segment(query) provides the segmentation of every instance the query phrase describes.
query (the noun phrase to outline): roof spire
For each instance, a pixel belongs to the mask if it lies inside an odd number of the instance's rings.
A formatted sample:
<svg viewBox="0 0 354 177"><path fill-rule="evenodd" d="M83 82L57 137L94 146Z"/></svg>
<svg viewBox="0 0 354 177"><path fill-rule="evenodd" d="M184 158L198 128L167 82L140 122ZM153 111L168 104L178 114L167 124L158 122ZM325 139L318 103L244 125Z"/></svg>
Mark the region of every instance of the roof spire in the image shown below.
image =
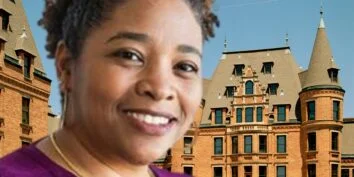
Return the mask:
<svg viewBox="0 0 354 177"><path fill-rule="evenodd" d="M325 28L325 24L323 18L324 11L323 8L323 1L321 1L320 16L321 16L320 21L319 29L320 28Z"/></svg>
<svg viewBox="0 0 354 177"><path fill-rule="evenodd" d="M288 37L288 33L287 31L285 39L286 45L286 46L290 46L288 44L289 38Z"/></svg>
<svg viewBox="0 0 354 177"><path fill-rule="evenodd" d="M224 50L223 53L221 57L221 60L226 59L226 55L225 52L227 52L227 43L228 45L226 36L225 34L224 46Z"/></svg>
<svg viewBox="0 0 354 177"><path fill-rule="evenodd" d="M227 46L228 44L227 39L225 34L224 45L224 52L227 52Z"/></svg>

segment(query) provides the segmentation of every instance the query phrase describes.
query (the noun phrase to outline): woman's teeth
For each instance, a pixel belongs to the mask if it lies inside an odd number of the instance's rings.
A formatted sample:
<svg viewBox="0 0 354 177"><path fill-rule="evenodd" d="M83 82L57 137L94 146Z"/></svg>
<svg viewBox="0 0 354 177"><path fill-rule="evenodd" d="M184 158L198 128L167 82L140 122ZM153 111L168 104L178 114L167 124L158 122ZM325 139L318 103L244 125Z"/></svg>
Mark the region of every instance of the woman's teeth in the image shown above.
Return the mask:
<svg viewBox="0 0 354 177"><path fill-rule="evenodd" d="M128 110L127 115L136 119L140 121L142 121L148 124L159 125L165 125L169 123L169 119L164 117L156 116L154 116L147 114L138 113L134 112L129 112Z"/></svg>

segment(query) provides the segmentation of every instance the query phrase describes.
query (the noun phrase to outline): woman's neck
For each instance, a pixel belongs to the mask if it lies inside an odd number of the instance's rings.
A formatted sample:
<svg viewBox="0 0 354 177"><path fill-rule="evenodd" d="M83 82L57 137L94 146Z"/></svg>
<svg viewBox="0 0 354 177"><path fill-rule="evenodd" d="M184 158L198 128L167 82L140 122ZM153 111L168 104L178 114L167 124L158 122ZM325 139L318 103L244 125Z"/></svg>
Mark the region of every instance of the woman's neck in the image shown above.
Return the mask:
<svg viewBox="0 0 354 177"><path fill-rule="evenodd" d="M110 155L102 149L98 149L90 145L87 141L88 139L83 135L69 130L65 128L55 133L54 138L55 142L62 153L71 164L72 162L74 169L71 168L63 158L55 149L55 148L51 142L48 138L37 144L37 147L45 154L55 162L59 165L63 167L71 172L76 173L81 173L85 176L110 176L114 177L119 176L144 176L149 177L149 169L147 165L140 166L131 164L118 156L114 154Z"/></svg>

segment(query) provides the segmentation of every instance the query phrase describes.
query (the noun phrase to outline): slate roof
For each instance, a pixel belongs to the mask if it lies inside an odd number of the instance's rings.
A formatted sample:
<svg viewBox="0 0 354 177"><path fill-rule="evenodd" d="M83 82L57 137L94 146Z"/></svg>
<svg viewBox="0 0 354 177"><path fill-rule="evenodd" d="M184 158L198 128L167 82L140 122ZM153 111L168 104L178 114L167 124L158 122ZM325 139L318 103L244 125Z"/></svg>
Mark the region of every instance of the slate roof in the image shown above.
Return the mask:
<svg viewBox="0 0 354 177"><path fill-rule="evenodd" d="M328 69L339 69L335 62L327 36L325 29L324 21L322 17L321 18L320 24L317 30L317 33L312 52L311 61L310 59L309 67L307 71L301 74L301 78L305 80L302 81L302 88L306 88L316 86L335 86L341 88L340 82L332 82L328 74Z"/></svg>
<svg viewBox="0 0 354 177"><path fill-rule="evenodd" d="M234 65L241 64L245 65L245 67L250 66L256 73L261 84L267 89L269 83L278 83L279 85L277 95L270 95L270 106L278 104L291 104L290 115L289 113L290 119L295 118L295 108L298 98L298 94L301 90L301 84L298 74L301 71L294 58L289 47L281 47L279 48L273 48L253 50L229 52L225 52L208 84L208 88L204 95L206 101L202 117L201 124L210 124L209 116L212 108L218 108L225 107L230 110L230 103L231 99L224 96L226 86L235 86L239 85L241 80L240 76L233 75ZM273 62L272 74L264 74L261 72L264 62ZM285 95L280 95L281 90Z"/></svg>
<svg viewBox="0 0 354 177"><path fill-rule="evenodd" d="M7 0L0 0L0 10L9 14L9 25L7 31L0 29L0 39L6 41L5 46L5 54L13 58L18 58L15 50L23 50L30 54L34 56L34 68L44 73L45 73L41 60L40 56L36 47L34 39L29 25L26 16L25 12L23 7L22 0L17 0L13 1Z"/></svg>

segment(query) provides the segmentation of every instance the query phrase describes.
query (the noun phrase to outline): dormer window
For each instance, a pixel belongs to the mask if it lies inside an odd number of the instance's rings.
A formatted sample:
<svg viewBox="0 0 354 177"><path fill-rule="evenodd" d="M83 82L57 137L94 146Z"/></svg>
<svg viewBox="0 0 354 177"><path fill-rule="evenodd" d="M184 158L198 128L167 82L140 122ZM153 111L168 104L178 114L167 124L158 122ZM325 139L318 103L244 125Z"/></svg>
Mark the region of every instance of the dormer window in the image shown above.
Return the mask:
<svg viewBox="0 0 354 177"><path fill-rule="evenodd" d="M273 62L267 62L263 63L262 71L261 72L265 74L271 74L272 73L272 69L274 64Z"/></svg>
<svg viewBox="0 0 354 177"><path fill-rule="evenodd" d="M338 69L334 68L330 68L329 70L328 68L328 73L330 78L332 82L338 82Z"/></svg>
<svg viewBox="0 0 354 177"><path fill-rule="evenodd" d="M31 64L31 57L27 55L24 55L24 77L26 78L30 78Z"/></svg>
<svg viewBox="0 0 354 177"><path fill-rule="evenodd" d="M245 66L244 64L236 64L238 65L234 65L234 68L233 75L238 76L242 76L243 74L243 70Z"/></svg>
<svg viewBox="0 0 354 177"><path fill-rule="evenodd" d="M7 31L9 23L9 18L10 14L7 12L3 10L0 10L0 15L2 19L2 29L6 31Z"/></svg>
<svg viewBox="0 0 354 177"><path fill-rule="evenodd" d="M277 121L285 121L286 119L286 106L284 105L278 105L277 108L277 119L278 117Z"/></svg>
<svg viewBox="0 0 354 177"><path fill-rule="evenodd" d="M224 94L226 97L233 97L234 95L235 90L236 92L236 87L234 86L227 86Z"/></svg>
<svg viewBox="0 0 354 177"><path fill-rule="evenodd" d="M267 93L270 95L277 95L277 92L279 85L278 83L271 83L273 84L268 84Z"/></svg>
<svg viewBox="0 0 354 177"><path fill-rule="evenodd" d="M223 110L221 108L217 108L216 110L215 108L215 124L223 124Z"/></svg>

